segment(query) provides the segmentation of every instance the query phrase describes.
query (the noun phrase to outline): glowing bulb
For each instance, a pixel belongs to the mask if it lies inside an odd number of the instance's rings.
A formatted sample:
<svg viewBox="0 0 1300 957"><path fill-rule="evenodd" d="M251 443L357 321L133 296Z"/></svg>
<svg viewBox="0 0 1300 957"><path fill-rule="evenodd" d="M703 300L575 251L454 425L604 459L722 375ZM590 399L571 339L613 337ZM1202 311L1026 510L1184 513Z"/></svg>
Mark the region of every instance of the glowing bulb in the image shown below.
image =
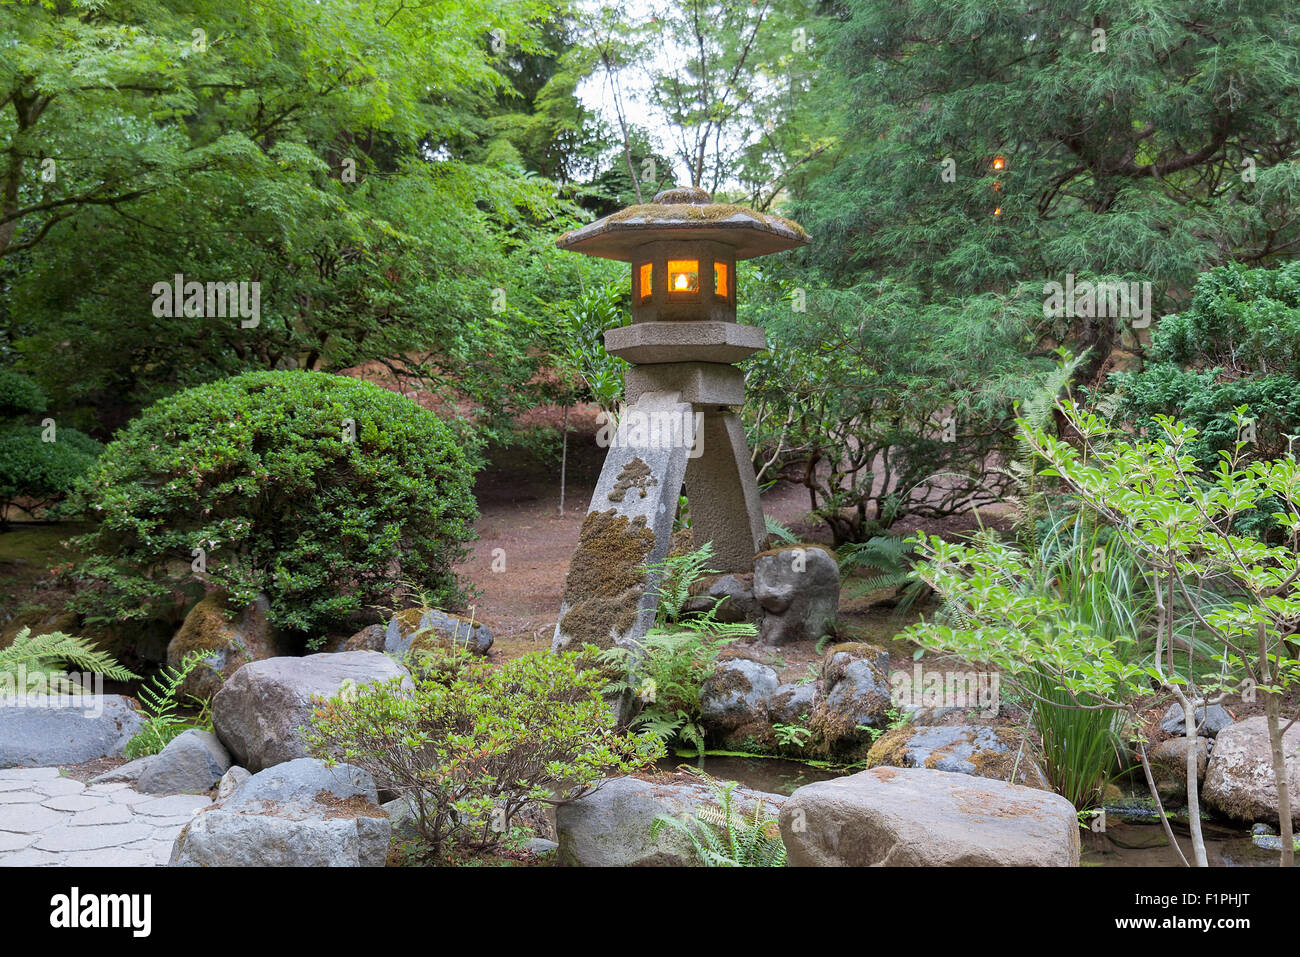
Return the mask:
<svg viewBox="0 0 1300 957"><path fill-rule="evenodd" d="M677 290L686 290L688 287L688 277L683 273L677 275L674 285Z"/></svg>
<svg viewBox="0 0 1300 957"><path fill-rule="evenodd" d="M995 170L1003 170L1006 166L1006 162L1004 157L1000 155L994 157L992 164L992 168Z"/></svg>

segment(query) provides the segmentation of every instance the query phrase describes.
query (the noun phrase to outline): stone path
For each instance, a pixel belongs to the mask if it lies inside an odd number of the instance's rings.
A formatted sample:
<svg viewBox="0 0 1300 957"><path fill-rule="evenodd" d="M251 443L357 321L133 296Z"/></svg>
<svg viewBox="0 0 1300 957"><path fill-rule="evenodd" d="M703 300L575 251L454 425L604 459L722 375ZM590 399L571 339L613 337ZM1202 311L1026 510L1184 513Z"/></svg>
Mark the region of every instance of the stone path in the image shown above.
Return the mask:
<svg viewBox="0 0 1300 957"><path fill-rule="evenodd" d="M195 812L213 802L205 795L176 795L158 796L139 793L124 783L85 784L60 774L59 768L0 769L0 866L166 866L176 837Z"/></svg>

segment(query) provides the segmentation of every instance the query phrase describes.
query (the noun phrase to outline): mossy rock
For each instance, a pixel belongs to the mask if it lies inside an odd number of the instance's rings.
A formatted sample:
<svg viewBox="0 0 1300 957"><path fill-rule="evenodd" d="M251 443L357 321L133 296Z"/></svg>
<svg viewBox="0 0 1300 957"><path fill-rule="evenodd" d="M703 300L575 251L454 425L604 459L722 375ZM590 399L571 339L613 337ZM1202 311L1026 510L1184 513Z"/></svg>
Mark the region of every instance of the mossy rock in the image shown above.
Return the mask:
<svg viewBox="0 0 1300 957"><path fill-rule="evenodd" d="M866 758L867 767L925 768L994 779L1046 790L1050 789L1044 774L1033 757L1028 742L1014 729L978 725L917 727L907 726L889 731L880 737L870 749Z"/></svg>
<svg viewBox="0 0 1300 957"><path fill-rule="evenodd" d="M167 666L176 669L189 653L196 651L205 653L205 660L186 679L181 688L181 700L187 696L209 701L230 676L246 663L278 656L283 652L278 638L268 619L269 602L264 596L241 610L231 609L224 591L213 591L192 608L167 648Z"/></svg>
<svg viewBox="0 0 1300 957"><path fill-rule="evenodd" d="M74 613L43 608L32 608L15 615L0 630L0 649L10 646L18 633L24 628L30 628L33 635L39 635L60 632L67 634L77 634L79 630L78 616Z"/></svg>
<svg viewBox="0 0 1300 957"><path fill-rule="evenodd" d="M398 611L388 623L380 648L356 647L347 650L381 650L399 659L408 655L460 648L482 655L488 652L494 641L491 631L479 623L434 609L416 607ZM367 640L364 631L348 641L363 645Z"/></svg>

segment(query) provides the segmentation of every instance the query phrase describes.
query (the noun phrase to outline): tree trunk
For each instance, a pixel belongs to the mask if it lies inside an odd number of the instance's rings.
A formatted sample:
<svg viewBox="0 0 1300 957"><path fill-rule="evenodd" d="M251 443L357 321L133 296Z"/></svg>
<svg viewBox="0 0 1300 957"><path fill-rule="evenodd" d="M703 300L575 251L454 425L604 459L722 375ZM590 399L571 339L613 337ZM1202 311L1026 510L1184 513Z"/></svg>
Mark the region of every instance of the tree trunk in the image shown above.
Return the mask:
<svg viewBox="0 0 1300 957"><path fill-rule="evenodd" d="M562 454L560 484L559 516L563 517L565 506L565 495L567 464L567 450L569 406L567 402L564 411L564 415L562 431Z"/></svg>

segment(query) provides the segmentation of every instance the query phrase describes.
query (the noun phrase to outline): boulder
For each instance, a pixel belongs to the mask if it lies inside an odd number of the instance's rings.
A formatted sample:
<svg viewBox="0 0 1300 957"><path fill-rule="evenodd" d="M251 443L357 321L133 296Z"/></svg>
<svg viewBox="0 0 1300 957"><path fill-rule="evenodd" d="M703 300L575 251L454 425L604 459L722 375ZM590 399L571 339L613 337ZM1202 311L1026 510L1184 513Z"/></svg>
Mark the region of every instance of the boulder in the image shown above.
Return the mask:
<svg viewBox="0 0 1300 957"><path fill-rule="evenodd" d="M366 627L349 637L340 649L343 651L384 651L386 636L386 629L383 625L374 624Z"/></svg>
<svg viewBox="0 0 1300 957"><path fill-rule="evenodd" d="M298 867L385 866L391 830L388 815L377 805L374 782L364 770L343 764L330 768L316 759L299 759L253 774L226 799L197 815L184 827L173 846L171 866L293 866Z"/></svg>
<svg viewBox="0 0 1300 957"><path fill-rule="evenodd" d="M801 787L786 800L779 817L790 866L1078 866L1080 851L1079 827L1074 807L1060 795L996 780L937 770L881 767Z"/></svg>
<svg viewBox="0 0 1300 957"><path fill-rule="evenodd" d="M1236 723L1218 733L1208 764L1203 795L1206 805L1232 819L1248 823L1259 821L1277 823L1279 818L1277 789L1275 785L1266 716L1255 716ZM1300 722L1284 734L1283 743L1293 824L1300 827Z"/></svg>
<svg viewBox="0 0 1300 957"><path fill-rule="evenodd" d="M382 651L401 660L412 651L418 652L435 648L464 647L477 654L486 654L491 647L494 639L491 631L484 626L463 618L431 609L412 608L397 612L386 627Z"/></svg>
<svg viewBox="0 0 1300 957"><path fill-rule="evenodd" d="M754 595L753 586L753 574L726 573L719 575L701 577L691 588L692 593L683 607L685 612L708 613L716 607L715 619L722 622L735 623L744 622L757 623L762 619L763 611Z"/></svg>
<svg viewBox="0 0 1300 957"><path fill-rule="evenodd" d="M1148 758L1157 790L1162 800L1184 801L1187 794L1186 757L1188 744L1185 735L1160 742L1149 751ZM1198 736L1196 740L1197 758L1197 777L1199 782L1204 780L1207 769L1209 742L1205 736Z"/></svg>
<svg viewBox="0 0 1300 957"><path fill-rule="evenodd" d="M155 756L149 755L125 763L91 778L87 783L91 785L111 783L136 783L152 762Z"/></svg>
<svg viewBox="0 0 1300 957"><path fill-rule="evenodd" d="M1233 724L1234 720L1222 705L1211 705L1208 710L1203 706L1196 710L1197 728L1198 735L1212 737L1217 736L1220 732ZM1185 717L1183 707L1175 702L1165 713L1160 724L1160 729L1171 735L1182 736L1185 732Z"/></svg>
<svg viewBox="0 0 1300 957"><path fill-rule="evenodd" d="M80 764L97 758L121 756L126 745L145 724L145 718L135 710L127 697L119 695L70 694L66 695L27 694L19 696L0 697L0 769L18 766L43 767Z"/></svg>
<svg viewBox="0 0 1300 957"><path fill-rule="evenodd" d="M887 676L888 654L872 645L838 646L827 655L822 668L822 692L817 698L808 726L821 738L829 754L843 756L864 756L873 740L870 730L888 727L892 705L889 682Z"/></svg>
<svg viewBox="0 0 1300 957"><path fill-rule="evenodd" d="M925 768L989 778L1042 789L1051 789L1023 736L1012 729L978 725L951 725L947 726L901 727L883 734L872 747L867 757L867 767Z"/></svg>
<svg viewBox="0 0 1300 957"><path fill-rule="evenodd" d="M763 643L778 645L795 641L816 641L833 630L838 611L840 580L838 563L833 553L819 545L798 545L762 552L755 556L753 593L764 613L759 629Z"/></svg>
<svg viewBox="0 0 1300 957"><path fill-rule="evenodd" d="M231 757L213 733L191 728L173 739L149 764L138 780L136 790L149 794L206 793L216 786L231 765Z"/></svg>
<svg viewBox="0 0 1300 957"><path fill-rule="evenodd" d="M555 810L559 863L569 866L699 866L699 862L688 839L673 828L665 828L652 839L650 830L657 815L694 817L700 808L717 807L710 790L704 784L667 778L655 781L629 776L607 780L598 790L579 799L561 805ZM762 801L770 817L775 818L785 797L738 787L733 793L739 814L752 813L755 801Z"/></svg>
<svg viewBox="0 0 1300 957"><path fill-rule="evenodd" d="M360 687L370 683L409 678L407 670L386 655L376 652L322 653L303 657L282 657L253 662L239 669L212 700L213 725L218 737L238 763L254 773L280 763L307 756L307 750L299 729L309 724L313 710L312 697L332 698L346 687Z"/></svg>
<svg viewBox="0 0 1300 957"><path fill-rule="evenodd" d="M776 672L766 665L743 657L722 660L701 686L700 701L702 723L710 738L724 747L754 750L771 746L775 742L767 710L780 684Z"/></svg>
<svg viewBox="0 0 1300 957"><path fill-rule="evenodd" d="M777 687L769 702L769 716L772 722L790 725L802 725L807 722L814 708L816 692L816 685L810 681L802 684L784 683Z"/></svg>
<svg viewBox="0 0 1300 957"><path fill-rule="evenodd" d="M214 590L192 608L167 648L167 666L175 670L189 653L197 651L205 654L204 662L189 674L180 689L181 697L191 696L203 700L210 700L237 670L247 663L273 657L281 652L274 630L268 620L269 601L263 596L230 618L225 592Z"/></svg>
<svg viewBox="0 0 1300 957"><path fill-rule="evenodd" d="M233 765L221 778L217 786L217 800L221 801L228 797L241 785L251 777L251 772L241 766Z"/></svg>

